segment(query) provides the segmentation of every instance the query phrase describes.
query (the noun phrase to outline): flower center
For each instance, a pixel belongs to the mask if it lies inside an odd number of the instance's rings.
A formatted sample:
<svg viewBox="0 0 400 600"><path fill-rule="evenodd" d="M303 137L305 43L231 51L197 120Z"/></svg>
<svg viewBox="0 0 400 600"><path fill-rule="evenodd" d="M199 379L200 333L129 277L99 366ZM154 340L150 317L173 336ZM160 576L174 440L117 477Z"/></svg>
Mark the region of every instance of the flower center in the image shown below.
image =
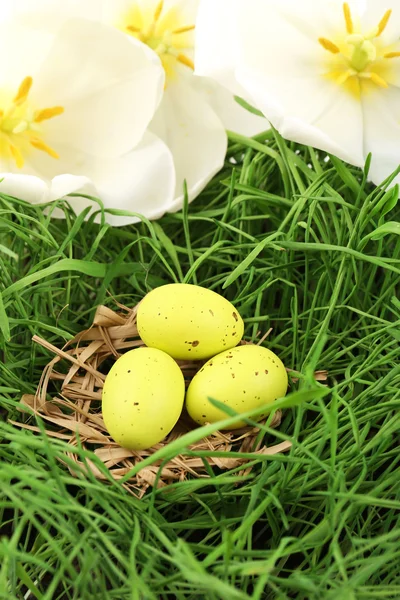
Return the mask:
<svg viewBox="0 0 400 600"><path fill-rule="evenodd" d="M185 23L178 9L174 6L165 12L164 7L164 0L160 0L155 9L147 8L142 10L135 2L129 11L118 25L119 28L140 40L147 45L159 55L168 79L174 76L178 63L194 71L193 61L187 53L192 51L194 46L193 33L195 25Z"/></svg>
<svg viewBox="0 0 400 600"><path fill-rule="evenodd" d="M11 101L5 102L4 106L0 106L0 159L4 158L13 160L20 170L24 165L26 155L33 149L44 152L53 158L57 159L60 157L55 150L49 146L43 141L42 122L62 114L65 108L58 106L37 110L33 110L29 107L28 98L33 82L32 77L25 77L19 87L18 91Z"/></svg>
<svg viewBox="0 0 400 600"><path fill-rule="evenodd" d="M392 10L387 10L377 26L369 32L356 31L349 4L343 3L343 12L346 30L346 34L338 37L337 43L321 36L318 40L321 46L332 55L330 63L330 68L326 75L340 85L347 85L349 90L358 94L360 93L360 82L371 84L375 87L388 88L390 79L391 59L400 58L400 50L397 45L385 48L379 38L386 28L391 16Z"/></svg>

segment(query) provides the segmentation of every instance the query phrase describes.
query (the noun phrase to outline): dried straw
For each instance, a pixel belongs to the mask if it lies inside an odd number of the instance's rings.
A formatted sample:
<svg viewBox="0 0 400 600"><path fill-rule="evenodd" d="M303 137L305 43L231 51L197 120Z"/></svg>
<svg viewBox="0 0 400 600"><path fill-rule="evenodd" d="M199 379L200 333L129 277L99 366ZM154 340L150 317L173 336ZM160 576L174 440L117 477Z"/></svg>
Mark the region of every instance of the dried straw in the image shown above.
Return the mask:
<svg viewBox="0 0 400 600"><path fill-rule="evenodd" d="M183 416L170 434L160 443L145 451L133 451L122 448L109 437L102 418L101 403L102 388L106 377L99 369L106 359L112 358L117 359L124 351L144 345L139 338L136 323L137 306L132 309L117 303L120 312L116 312L105 306L98 306L91 328L82 332L60 349L36 335L32 340L55 355L44 369L35 395L23 395L21 402L51 425L46 431L50 437L66 440L72 447L76 447L78 434L83 448L91 448L108 469L114 479L122 478L144 459L154 454L157 450L191 430L193 426L188 418ZM126 483L126 488L140 498L150 486L161 488L175 481L183 481L188 477L209 478L204 460L217 469L232 469L245 464L251 459L210 456L206 459L183 454L177 456L165 463L158 460L142 469ZM291 442L284 442L267 448L258 437L259 428L247 428L233 432L218 432L190 446L190 451L203 451L249 453L255 458L261 454L270 455L289 450ZM204 363L191 361L179 361L187 383ZM67 455L79 465L81 469L90 468L97 479L105 479L105 475L90 461L84 465L73 451ZM279 427L281 415L277 412L270 426ZM49 385L52 380L60 393L49 392ZM37 427L21 423L15 424L37 432ZM320 380L326 379L326 372L320 372L315 375ZM241 472L249 473L251 466Z"/></svg>

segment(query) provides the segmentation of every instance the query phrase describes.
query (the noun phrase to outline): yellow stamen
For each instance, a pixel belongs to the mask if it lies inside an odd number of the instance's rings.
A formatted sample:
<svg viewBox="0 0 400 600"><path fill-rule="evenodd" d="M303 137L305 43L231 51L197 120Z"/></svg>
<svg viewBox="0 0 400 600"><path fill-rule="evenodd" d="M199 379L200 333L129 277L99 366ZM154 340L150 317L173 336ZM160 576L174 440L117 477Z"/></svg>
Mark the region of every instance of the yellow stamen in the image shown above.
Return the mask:
<svg viewBox="0 0 400 600"><path fill-rule="evenodd" d="M400 57L400 52L388 52L383 55L385 59L386 57L387 59Z"/></svg>
<svg viewBox="0 0 400 600"><path fill-rule="evenodd" d="M343 9L344 17L346 25L346 29L348 34L352 34L354 30L353 19L352 21L351 11L349 5L346 3L343 4Z"/></svg>
<svg viewBox="0 0 400 600"><path fill-rule="evenodd" d="M134 26L127 26L127 28L126 28L128 32L135 35L139 41L146 43L146 35L140 30Z"/></svg>
<svg viewBox="0 0 400 600"><path fill-rule="evenodd" d="M4 112L1 108L0 111L0 119L4 116Z"/></svg>
<svg viewBox="0 0 400 600"><path fill-rule="evenodd" d="M17 124L12 131L13 134L17 135L27 130L28 126L28 125L27 121L22 120Z"/></svg>
<svg viewBox="0 0 400 600"><path fill-rule="evenodd" d="M371 72L372 73L367 74L373 83L374 83L380 87L384 88L388 88L389 87L387 82L385 80L375 73Z"/></svg>
<svg viewBox="0 0 400 600"><path fill-rule="evenodd" d="M12 156L16 164L17 168L21 169L24 165L24 159L22 155L22 154L18 148L11 144L9 144L9 148Z"/></svg>
<svg viewBox="0 0 400 600"><path fill-rule="evenodd" d="M157 22L162 12L164 4L164 0L160 0L160 1L156 8L153 19L154 22Z"/></svg>
<svg viewBox="0 0 400 600"><path fill-rule="evenodd" d="M63 114L64 110L65 109L61 106L56 106L48 108L36 111L34 115L34 122L39 123L45 120L47 120L59 115Z"/></svg>
<svg viewBox="0 0 400 600"><path fill-rule="evenodd" d="M392 10L388 9L390 10L387 10L380 22L379 21L378 28L377 37L381 35L385 29L391 16Z"/></svg>
<svg viewBox="0 0 400 600"><path fill-rule="evenodd" d="M188 57L182 54L180 54L177 56L177 60L181 63L193 70L194 70L194 64L192 60Z"/></svg>
<svg viewBox="0 0 400 600"><path fill-rule="evenodd" d="M46 144L41 140L38 138L33 138L30 140L30 144L35 148L46 153L53 158L57 159L60 157L59 156L56 151Z"/></svg>
<svg viewBox="0 0 400 600"><path fill-rule="evenodd" d="M13 100L13 103L17 105L22 104L27 98L32 85L33 81L32 77L28 76L22 82L18 90L17 94Z"/></svg>
<svg viewBox="0 0 400 600"><path fill-rule="evenodd" d="M173 30L171 33L174 35L185 33L191 31L195 29L195 25L188 25L190 26L186 26Z"/></svg>
<svg viewBox="0 0 400 600"><path fill-rule="evenodd" d="M340 50L338 46L326 38L322 37L318 39L318 41L324 49L334 54L340 53Z"/></svg>

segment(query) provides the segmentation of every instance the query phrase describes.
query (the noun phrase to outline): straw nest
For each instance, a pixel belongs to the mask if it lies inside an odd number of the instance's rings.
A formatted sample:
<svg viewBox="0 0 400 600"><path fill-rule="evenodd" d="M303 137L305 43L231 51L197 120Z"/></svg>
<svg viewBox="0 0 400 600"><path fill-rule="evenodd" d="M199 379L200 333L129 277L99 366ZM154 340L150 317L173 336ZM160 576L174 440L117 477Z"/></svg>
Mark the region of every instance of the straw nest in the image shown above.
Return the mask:
<svg viewBox="0 0 400 600"><path fill-rule="evenodd" d="M184 414L171 433L160 443L145 451L130 451L119 446L108 435L101 413L101 397L107 369L124 351L144 345L138 336L136 324L137 306L131 309L116 302L118 313L105 306L98 306L92 327L80 333L60 349L36 335L33 340L55 355L43 371L36 394L23 396L21 402L52 426L46 430L48 436L65 440L74 448L78 442L77 433L83 448L92 449L115 479L125 478L124 484L130 492L141 497L151 485L161 488L175 481L182 481L189 477L205 478L209 476L205 459L211 467L224 470L243 466L242 474L248 473L252 468L245 465L251 459L241 457L239 453L250 453L255 459L259 454L270 455L286 451L292 446L289 440L266 448L258 429L250 427L232 432L217 432L188 447L188 453L176 456L167 461L163 459L146 460L146 466L140 469L140 463L196 426ZM186 380L188 383L204 362L179 361ZM69 455L82 469L90 468L97 478L106 479L105 474L92 462L81 463L77 454L72 451ZM278 410L269 426L279 427L281 415ZM216 456L199 457L192 454L201 451L216 452ZM37 427L28 424L14 423L37 432ZM325 373L318 372L317 379L325 379ZM220 454L226 452L231 454L225 458ZM135 467L135 475L127 476ZM232 453L238 453L238 458L232 457Z"/></svg>

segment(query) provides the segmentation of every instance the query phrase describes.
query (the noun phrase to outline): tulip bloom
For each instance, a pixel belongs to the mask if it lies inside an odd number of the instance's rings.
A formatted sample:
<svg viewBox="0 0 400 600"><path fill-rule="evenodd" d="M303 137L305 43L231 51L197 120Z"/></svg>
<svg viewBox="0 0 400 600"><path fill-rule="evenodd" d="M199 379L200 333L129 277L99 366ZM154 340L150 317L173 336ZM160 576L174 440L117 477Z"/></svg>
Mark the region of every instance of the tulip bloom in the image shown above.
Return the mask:
<svg viewBox="0 0 400 600"><path fill-rule="evenodd" d="M41 203L61 198L72 192L83 192L100 197L106 207L140 211L151 217L158 217L170 207L175 186L175 179L172 158L166 144L147 130L162 97L165 80L163 70L157 57L139 42L129 40L111 28L85 19L75 19L67 22L55 33L22 27L13 22L3 22L0 28L0 53L2 65L0 79L0 191L35 203ZM122 224L138 219L108 215L109 223ZM80 210L91 202L73 197L70 203Z"/></svg>
<svg viewBox="0 0 400 600"><path fill-rule="evenodd" d="M371 0L342 2L337 0L206 0L201 0L197 27L196 72L212 77L232 90L242 89L251 97L254 104L284 137L297 142L311 145L335 155L355 165L362 166L368 153L372 153L371 177L377 184L392 172L400 161L400 2L396 0Z"/></svg>
<svg viewBox="0 0 400 600"><path fill-rule="evenodd" d="M199 0L69 0L36 0L33 7L31 0L14 0L8 9L10 15L21 20L25 25L38 28L55 27L69 18L78 16L100 21L109 26L116 28L134 43L143 43L160 61L165 73L164 91L159 107L147 130L167 145L174 163L176 186L168 210L173 211L181 208L183 201L183 186L186 179L190 201L196 197L210 180L223 167L227 145L226 128L248 136L268 129L268 122L264 119L250 114L235 102L232 94L211 80L194 76L194 40ZM146 197L137 210L146 214Z"/></svg>

